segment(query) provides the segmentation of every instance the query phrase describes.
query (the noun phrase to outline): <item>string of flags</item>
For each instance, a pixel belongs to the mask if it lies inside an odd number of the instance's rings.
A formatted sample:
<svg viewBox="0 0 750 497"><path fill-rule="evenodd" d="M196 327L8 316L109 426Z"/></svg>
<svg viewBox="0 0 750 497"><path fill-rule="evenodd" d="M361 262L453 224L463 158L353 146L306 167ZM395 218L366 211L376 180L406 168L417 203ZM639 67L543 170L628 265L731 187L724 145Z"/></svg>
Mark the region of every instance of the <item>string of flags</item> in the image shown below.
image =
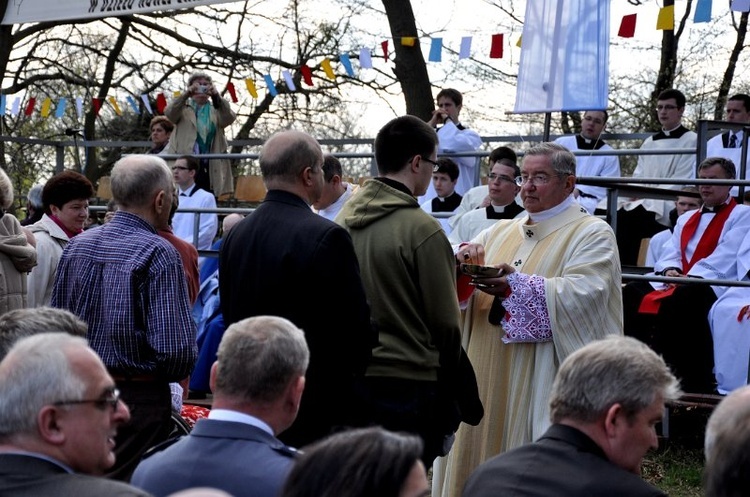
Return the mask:
<svg viewBox="0 0 750 497"><path fill-rule="evenodd" d="M341 69L350 78L357 78L351 55L347 53L341 53L338 57L339 68L334 69L334 59L325 58L314 68L304 63L299 69L303 83L310 87L314 86L313 71L319 67L328 79L333 80L337 78L336 69ZM140 95L140 104L135 96L127 95L123 102L135 113L162 114L167 105L167 97L160 91L154 100L147 94ZM30 96L24 105L20 96L13 97L11 101L8 95L0 94L0 117L10 111L11 116L15 117L22 113L27 117L33 116L37 110L37 98ZM392 54L390 40L386 39L379 44L379 51L361 47L358 54L359 66L361 70L373 68L373 58L381 58L387 62ZM38 115L44 118L63 118L71 100L63 96L55 101L50 97L46 97L38 107ZM106 101L114 113L119 116L124 113L124 108L115 96L104 98L90 98L90 108L98 116ZM660 7L656 25L656 30L674 30L674 5ZM702 23L711 21L712 0L696 0L693 23ZM490 35L489 59L502 59L505 55L504 51L506 38L503 33ZM635 36L637 13L622 16L617 36L624 38L631 38ZM442 63L444 46L442 36L429 38L428 62ZM471 57L473 36L463 36L460 40L458 55L459 60ZM251 78L244 79L246 92L254 99L258 99L260 94L256 81ZM275 98L279 93L274 79L269 73L263 76L266 91ZM281 77L289 91L296 92L297 88L292 73L288 70L281 70ZM731 10L737 12L750 12L750 0L731 0ZM76 97L72 99L78 119L83 117L85 103L83 97ZM228 81L225 88L233 103L239 102L238 90L232 81ZM418 37L403 37L393 39L393 43L398 43L406 47L415 47ZM522 40L520 35L514 45L520 48ZM156 109L152 108L151 101L155 100ZM174 97L178 96L180 92L175 92Z"/></svg>

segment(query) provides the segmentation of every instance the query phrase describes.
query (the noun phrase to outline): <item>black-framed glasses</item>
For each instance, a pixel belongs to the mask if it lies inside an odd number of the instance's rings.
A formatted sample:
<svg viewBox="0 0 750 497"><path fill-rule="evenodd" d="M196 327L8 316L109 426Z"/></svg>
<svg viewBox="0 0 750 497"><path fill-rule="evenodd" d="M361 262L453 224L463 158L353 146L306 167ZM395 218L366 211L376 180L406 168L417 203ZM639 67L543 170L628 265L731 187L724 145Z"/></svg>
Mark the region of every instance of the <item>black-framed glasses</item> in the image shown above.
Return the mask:
<svg viewBox="0 0 750 497"><path fill-rule="evenodd" d="M420 156L420 159L425 161L433 165L433 173L439 172L438 171L440 166L439 166L438 162L432 160L422 156Z"/></svg>
<svg viewBox="0 0 750 497"><path fill-rule="evenodd" d="M67 401L58 401L53 403L53 405L58 406L85 404L92 404L97 408L104 411L108 405L114 413L117 409L120 399L120 390L115 388L105 395L107 396L96 399L73 400Z"/></svg>

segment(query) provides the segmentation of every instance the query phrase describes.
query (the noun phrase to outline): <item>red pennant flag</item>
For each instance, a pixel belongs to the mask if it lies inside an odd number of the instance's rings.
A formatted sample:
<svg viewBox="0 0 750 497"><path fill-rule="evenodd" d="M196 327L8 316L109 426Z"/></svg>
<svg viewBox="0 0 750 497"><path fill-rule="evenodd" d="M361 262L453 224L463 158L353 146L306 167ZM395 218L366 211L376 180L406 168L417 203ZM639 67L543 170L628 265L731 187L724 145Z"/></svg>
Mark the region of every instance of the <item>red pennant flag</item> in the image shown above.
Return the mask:
<svg viewBox="0 0 750 497"><path fill-rule="evenodd" d="M490 54L490 58L503 58L503 34L493 34L492 37L491 47Z"/></svg>
<svg viewBox="0 0 750 497"><path fill-rule="evenodd" d="M388 60L388 44L389 44L388 40L386 40L381 43L384 59L387 60Z"/></svg>
<svg viewBox="0 0 750 497"><path fill-rule="evenodd" d="M233 103L237 103L238 101L234 84L230 81L226 84L226 89L229 93L231 97Z"/></svg>
<svg viewBox="0 0 750 497"><path fill-rule="evenodd" d="M305 83L310 86L313 86L312 76L312 72L310 67L305 64L303 64L300 69L301 71L302 76Z"/></svg>
<svg viewBox="0 0 750 497"><path fill-rule="evenodd" d="M630 38L634 37L635 28L636 24L636 18L637 14L632 14L623 16L620 27L618 32L618 36L625 38Z"/></svg>
<svg viewBox="0 0 750 497"><path fill-rule="evenodd" d="M100 98L92 98L92 103L95 115L95 117L98 116L102 105L103 100Z"/></svg>
<svg viewBox="0 0 750 497"><path fill-rule="evenodd" d="M30 97L24 113L25 116L31 116L34 110L36 100L34 97Z"/></svg>
<svg viewBox="0 0 750 497"><path fill-rule="evenodd" d="M167 105L166 97L165 97L164 93L159 93L157 96L156 103L157 111L159 114L163 114L165 109Z"/></svg>

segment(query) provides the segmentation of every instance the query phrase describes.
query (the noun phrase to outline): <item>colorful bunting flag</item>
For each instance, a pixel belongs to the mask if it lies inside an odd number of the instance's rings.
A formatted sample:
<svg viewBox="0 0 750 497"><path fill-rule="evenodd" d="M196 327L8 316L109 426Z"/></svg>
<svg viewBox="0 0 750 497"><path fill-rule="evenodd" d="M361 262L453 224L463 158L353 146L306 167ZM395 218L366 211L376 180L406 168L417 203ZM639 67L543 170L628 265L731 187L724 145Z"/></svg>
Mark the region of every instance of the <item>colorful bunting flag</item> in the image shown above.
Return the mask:
<svg viewBox="0 0 750 497"><path fill-rule="evenodd" d="M732 0L731 6L731 10L736 11L742 12L746 12L750 11L750 0Z"/></svg>
<svg viewBox="0 0 750 497"><path fill-rule="evenodd" d="M2 94L0 94L0 116L3 116L6 112L6 95Z"/></svg>
<svg viewBox="0 0 750 497"><path fill-rule="evenodd" d="M84 114L83 107L83 98L81 97L76 97L75 101L76 107L76 111L78 119L79 119L83 118Z"/></svg>
<svg viewBox="0 0 750 497"><path fill-rule="evenodd" d="M165 97L164 93L160 93L157 95L156 102L157 111L159 114L163 114L165 109L167 105L166 97Z"/></svg>
<svg viewBox="0 0 750 497"><path fill-rule="evenodd" d="M55 110L55 118L62 118L64 115L66 109L67 103L67 99L63 97L59 101Z"/></svg>
<svg viewBox="0 0 750 497"><path fill-rule="evenodd" d="M92 99L92 103L95 117L98 117L102 104L103 103L101 98L97 98L95 97L93 98Z"/></svg>
<svg viewBox="0 0 750 497"><path fill-rule="evenodd" d="M143 103L149 114L153 115L154 114L150 103L149 96L146 94L141 94L141 99Z"/></svg>
<svg viewBox="0 0 750 497"><path fill-rule="evenodd" d="M234 85L230 80L228 83L227 81L226 89L228 93L229 93L233 103L237 103L238 101L236 90Z"/></svg>
<svg viewBox="0 0 750 497"><path fill-rule="evenodd" d="M618 36L625 38L632 38L635 33L637 14L630 14L623 17L618 31Z"/></svg>
<svg viewBox="0 0 750 497"><path fill-rule="evenodd" d="M324 58L320 65L321 67L324 71L327 77L332 80L335 80L335 75L331 65L331 61L327 58Z"/></svg>
<svg viewBox="0 0 750 497"><path fill-rule="evenodd" d="M19 114L20 110L20 97L16 97L12 103L11 114L14 118L15 117Z"/></svg>
<svg viewBox="0 0 750 497"><path fill-rule="evenodd" d="M711 20L712 0L698 0L696 6L695 14L694 19L694 23L708 22Z"/></svg>
<svg viewBox="0 0 750 497"><path fill-rule="evenodd" d="M388 60L388 47L389 43L388 40L386 40L381 43L382 53L383 51L383 56L385 60Z"/></svg>
<svg viewBox="0 0 750 497"><path fill-rule="evenodd" d="M40 109L40 113L41 117L46 118L49 116L51 108L52 102L51 98L47 97L43 102Z"/></svg>
<svg viewBox="0 0 750 497"><path fill-rule="evenodd" d="M674 5L664 6L665 7L660 8L657 20L656 30L674 30Z"/></svg>
<svg viewBox="0 0 750 497"><path fill-rule="evenodd" d="M245 81L246 87L251 96L255 99L257 99L258 95L256 86L254 82L251 78L246 78Z"/></svg>
<svg viewBox="0 0 750 497"><path fill-rule="evenodd" d="M431 46L428 58L429 62L441 62L442 46L442 38L433 38L431 41Z"/></svg>
<svg viewBox="0 0 750 497"><path fill-rule="evenodd" d="M368 69L372 68L372 63L370 49L368 48L361 48L360 51L360 67L364 69Z"/></svg>
<svg viewBox="0 0 750 497"><path fill-rule="evenodd" d="M134 114L140 114L140 110L136 101L132 96L128 95L126 98L126 100L129 104L133 110Z"/></svg>
<svg viewBox="0 0 750 497"><path fill-rule="evenodd" d="M303 64L300 69L300 71L302 75L303 81L309 86L313 86L312 74L312 70L311 69L307 64Z"/></svg>
<svg viewBox="0 0 750 497"><path fill-rule="evenodd" d="M343 53L339 55L339 59L342 65L343 65L348 76L353 78L355 76L349 55Z"/></svg>
<svg viewBox="0 0 750 497"><path fill-rule="evenodd" d="M266 74L265 76L264 74L264 80L267 86L267 88L271 96L275 97L278 95L278 91L275 85L273 80L270 75Z"/></svg>
<svg viewBox="0 0 750 497"><path fill-rule="evenodd" d="M461 42L459 54L459 59L469 58L471 49L472 37L468 36L466 37L462 37Z"/></svg>
<svg viewBox="0 0 750 497"><path fill-rule="evenodd" d="M294 83L291 73L287 70L283 70L282 72L282 76L284 79L288 89L293 92L294 91L296 91L296 86Z"/></svg>
<svg viewBox="0 0 750 497"><path fill-rule="evenodd" d="M416 37L402 37L401 40L401 45L403 46L414 47L416 42Z"/></svg>
<svg viewBox="0 0 750 497"><path fill-rule="evenodd" d="M31 116L34 110L36 100L34 97L30 97L28 103L24 112L25 116Z"/></svg>
<svg viewBox="0 0 750 497"><path fill-rule="evenodd" d="M522 36L519 36L518 41L517 39L516 46L519 48L521 48L522 44Z"/></svg>
<svg viewBox="0 0 750 497"><path fill-rule="evenodd" d="M493 34L491 40L492 38L490 54L490 58L503 58L503 34Z"/></svg>
<svg viewBox="0 0 750 497"><path fill-rule="evenodd" d="M113 108L117 116L121 116L122 115L122 111L115 97L111 95L108 99L108 100L110 104Z"/></svg>

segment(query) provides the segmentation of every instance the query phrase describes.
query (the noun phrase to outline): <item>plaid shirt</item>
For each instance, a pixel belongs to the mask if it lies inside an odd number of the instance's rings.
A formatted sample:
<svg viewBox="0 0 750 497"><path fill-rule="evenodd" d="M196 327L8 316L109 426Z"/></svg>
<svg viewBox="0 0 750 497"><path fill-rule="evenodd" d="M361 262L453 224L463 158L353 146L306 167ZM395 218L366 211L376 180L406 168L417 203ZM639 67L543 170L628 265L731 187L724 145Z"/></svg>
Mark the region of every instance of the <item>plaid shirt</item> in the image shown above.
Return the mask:
<svg viewBox="0 0 750 497"><path fill-rule="evenodd" d="M114 375L155 375L170 382L185 378L192 370L197 354L194 322L191 317L185 274L177 251L166 241L157 235L153 227L139 216L119 210L109 223L74 237L64 251L57 270L52 297L52 306L69 310L88 323L88 341Z"/></svg>

